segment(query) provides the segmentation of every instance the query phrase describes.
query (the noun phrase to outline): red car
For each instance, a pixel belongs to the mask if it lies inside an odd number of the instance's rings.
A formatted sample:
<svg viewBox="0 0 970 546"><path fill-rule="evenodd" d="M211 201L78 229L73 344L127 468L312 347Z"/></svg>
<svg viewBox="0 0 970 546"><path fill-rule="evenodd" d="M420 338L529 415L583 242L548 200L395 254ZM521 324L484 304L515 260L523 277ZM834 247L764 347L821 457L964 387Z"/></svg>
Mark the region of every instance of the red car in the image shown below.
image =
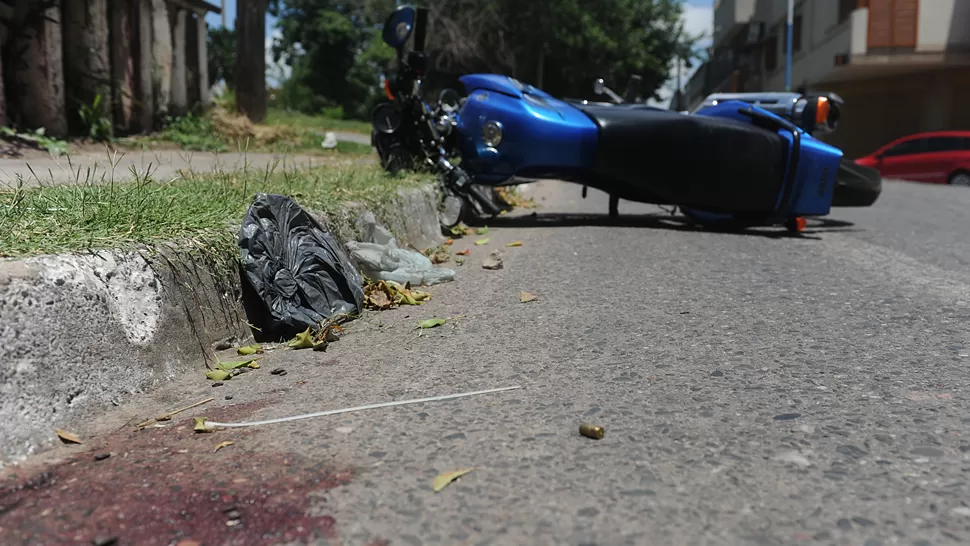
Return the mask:
<svg viewBox="0 0 970 546"><path fill-rule="evenodd" d="M883 178L896 178L919 182L965 186L970 186L970 131L939 131L915 134L900 138L884 146L873 153L855 160L858 164L878 170Z"/></svg>

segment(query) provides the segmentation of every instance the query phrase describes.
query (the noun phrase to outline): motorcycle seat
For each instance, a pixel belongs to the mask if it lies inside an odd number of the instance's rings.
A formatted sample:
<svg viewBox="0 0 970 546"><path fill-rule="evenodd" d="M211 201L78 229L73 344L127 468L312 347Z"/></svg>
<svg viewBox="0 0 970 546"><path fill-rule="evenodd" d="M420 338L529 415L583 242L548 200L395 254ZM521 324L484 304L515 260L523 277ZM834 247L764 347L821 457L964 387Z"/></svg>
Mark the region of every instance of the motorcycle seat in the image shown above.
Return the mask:
<svg viewBox="0 0 970 546"><path fill-rule="evenodd" d="M785 181L788 142L776 132L741 121L704 115L686 115L671 111L586 105L579 108L598 125L599 135L593 173L603 184L615 186L615 193L620 196L643 196L692 207L703 207L733 212L774 210Z"/></svg>

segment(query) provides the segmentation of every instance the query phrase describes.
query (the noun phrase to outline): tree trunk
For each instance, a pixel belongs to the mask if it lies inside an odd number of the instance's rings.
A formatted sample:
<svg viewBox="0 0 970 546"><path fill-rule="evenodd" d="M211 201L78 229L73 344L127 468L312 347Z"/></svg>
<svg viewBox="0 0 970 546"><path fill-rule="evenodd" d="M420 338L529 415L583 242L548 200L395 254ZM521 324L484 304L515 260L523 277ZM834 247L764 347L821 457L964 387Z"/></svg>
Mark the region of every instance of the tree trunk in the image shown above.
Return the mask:
<svg viewBox="0 0 970 546"><path fill-rule="evenodd" d="M4 87L4 68L2 62L2 55L0 55L0 126L8 126L7 111L7 104L6 95Z"/></svg>
<svg viewBox="0 0 970 546"><path fill-rule="evenodd" d="M111 103L111 76L110 30L107 0L70 0L63 2L64 26L63 34L64 45L65 88L68 105L69 125L73 131L83 132L86 128L78 113L82 105L93 106L96 98L100 96L100 114L110 117L113 111Z"/></svg>
<svg viewBox="0 0 970 546"><path fill-rule="evenodd" d="M48 136L63 138L68 132L65 103L63 62L62 55L61 11L59 7L52 7L25 22L25 28L17 34L12 48L15 53L9 60L12 65L8 70L12 77L7 92L11 103L10 114L18 125L28 129L44 128Z"/></svg>
<svg viewBox="0 0 970 546"><path fill-rule="evenodd" d="M156 114L161 117L168 114L171 104L171 91L173 64L172 33L168 7L165 0L151 0L152 8L152 69L152 83L154 91Z"/></svg>
<svg viewBox="0 0 970 546"><path fill-rule="evenodd" d="M148 132L154 128L155 104L153 77L154 68L153 55L152 0L135 0L137 7L138 34L137 51L137 109L138 131Z"/></svg>
<svg viewBox="0 0 970 546"><path fill-rule="evenodd" d="M177 115L182 115L186 113L188 104L187 87L188 70L187 57L187 10L176 7L175 12L175 24L172 32L173 40L173 59L171 93L172 111Z"/></svg>
<svg viewBox="0 0 970 546"><path fill-rule="evenodd" d="M139 124L135 116L136 74L136 65L135 56L138 49L135 40L138 21L137 16L137 5L129 0L111 0L111 61L113 87L114 121L116 129L123 133L128 133Z"/></svg>
<svg viewBox="0 0 970 546"><path fill-rule="evenodd" d="M268 0L238 0L236 28L237 29L236 60L236 97L238 109L253 122L262 122L266 116L267 104L265 46L265 18Z"/></svg>
<svg viewBox="0 0 970 546"><path fill-rule="evenodd" d="M199 12L197 18L197 23L196 28L197 36L196 40L197 46L198 79L199 87L199 98L202 108L205 109L209 107L209 81L208 64L207 41L207 26L204 12ZM225 16L223 10L223 17Z"/></svg>

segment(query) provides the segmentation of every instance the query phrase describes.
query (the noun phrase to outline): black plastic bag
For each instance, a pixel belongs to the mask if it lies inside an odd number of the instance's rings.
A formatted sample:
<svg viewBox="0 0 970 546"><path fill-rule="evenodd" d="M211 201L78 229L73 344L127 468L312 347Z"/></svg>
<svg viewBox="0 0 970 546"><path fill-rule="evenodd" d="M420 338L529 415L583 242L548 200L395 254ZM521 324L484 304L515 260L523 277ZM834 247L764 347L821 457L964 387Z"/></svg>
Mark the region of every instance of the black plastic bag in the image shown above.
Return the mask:
<svg viewBox="0 0 970 546"><path fill-rule="evenodd" d="M326 229L289 197L281 195L258 193L243 220L238 240L242 255L242 273L244 284L248 284L256 300L247 305L251 324L260 323L265 338L288 339L310 327L316 327L335 315L354 314L363 307L363 278L342 247Z"/></svg>

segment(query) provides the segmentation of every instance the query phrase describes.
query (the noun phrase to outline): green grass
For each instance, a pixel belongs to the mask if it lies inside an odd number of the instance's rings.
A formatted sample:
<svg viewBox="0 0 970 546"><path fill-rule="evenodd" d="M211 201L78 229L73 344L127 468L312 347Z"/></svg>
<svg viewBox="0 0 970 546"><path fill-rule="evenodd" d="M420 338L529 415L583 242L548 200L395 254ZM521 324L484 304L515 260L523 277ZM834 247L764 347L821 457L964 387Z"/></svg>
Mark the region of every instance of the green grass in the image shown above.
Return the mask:
<svg viewBox="0 0 970 546"><path fill-rule="evenodd" d="M265 125L287 125L299 128L321 130L354 132L367 135L371 134L371 124L365 121L357 120L335 119L320 115L313 116L297 112L290 112L277 108L270 108L265 121Z"/></svg>
<svg viewBox="0 0 970 546"><path fill-rule="evenodd" d="M161 132L151 135L120 139L116 142L123 147L138 149L152 148L162 143L171 144L188 151L215 152L249 151L254 152L297 153L315 155L330 155L337 153L360 155L371 155L373 151L370 146L343 141L339 142L336 151L322 148L325 130L336 130L357 132L355 128L360 122L330 119L323 117L313 117L300 114L291 115L287 114L284 119L271 119L259 126L259 130L278 134L274 141L264 143L255 138L234 139L218 132L209 116L188 115L170 120ZM343 127L333 127L334 123Z"/></svg>
<svg viewBox="0 0 970 546"><path fill-rule="evenodd" d="M88 250L123 248L174 242L191 242L232 249L237 228L256 192L288 194L307 209L325 213L337 212L342 201L363 202L377 207L399 188L417 185L430 180L420 175L391 177L375 166L328 167L313 170L275 169L207 173L169 182L158 182L147 173L140 173L130 182L95 183L102 174L88 173L88 178L67 186L57 186L0 188L0 257L13 257Z"/></svg>

